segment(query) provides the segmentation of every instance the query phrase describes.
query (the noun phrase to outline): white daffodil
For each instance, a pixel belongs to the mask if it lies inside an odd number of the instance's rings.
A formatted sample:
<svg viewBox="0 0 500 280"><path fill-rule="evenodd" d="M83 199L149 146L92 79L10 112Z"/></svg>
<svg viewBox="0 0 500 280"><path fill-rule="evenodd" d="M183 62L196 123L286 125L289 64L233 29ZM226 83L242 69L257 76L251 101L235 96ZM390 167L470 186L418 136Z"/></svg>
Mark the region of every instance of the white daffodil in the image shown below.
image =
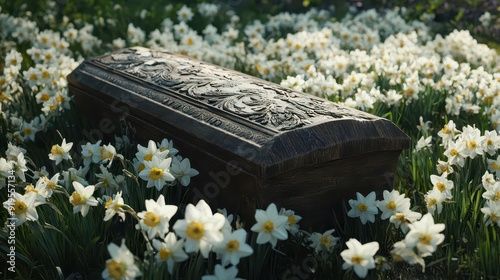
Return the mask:
<svg viewBox="0 0 500 280"><path fill-rule="evenodd" d="M153 239L152 243L154 248L159 251L156 255L156 259L161 262L166 262L169 273L172 275L173 273L174 264L180 262L184 261L188 259L188 255L183 251L184 239L178 240L174 232L170 232L164 237L163 242L157 239Z"/></svg>
<svg viewBox="0 0 500 280"><path fill-rule="evenodd" d="M160 191L166 183L175 180L174 176L170 172L170 166L172 159L170 158L165 159L161 159L154 155L151 161L144 161L145 168L139 173L139 177L147 182L147 188L155 186L158 191Z"/></svg>
<svg viewBox="0 0 500 280"><path fill-rule="evenodd" d="M104 221L108 221L109 220L116 214L117 214L121 217L124 222L125 218L125 214L123 208L125 205L124 201L122 197L122 191L118 192L114 195L114 198L109 198L109 199L105 204L105 210L106 208L105 214Z"/></svg>
<svg viewBox="0 0 500 280"><path fill-rule="evenodd" d="M46 186L46 191L45 198L50 198L58 185L60 175L59 173L55 173L50 179L47 177L43 177L44 182Z"/></svg>
<svg viewBox="0 0 500 280"><path fill-rule="evenodd" d="M188 204L185 211L185 219L177 220L173 227L178 236L186 239L184 246L187 253L188 252L196 252L199 250L204 258L207 258L212 246L217 244L223 241L223 235L221 230L225 223L225 219L223 215L219 213L213 214L211 208L204 200L200 200L196 206Z"/></svg>
<svg viewBox="0 0 500 280"><path fill-rule="evenodd" d="M463 167L463 166L465 162L465 157L464 159L465 154L464 152L465 146L464 142L460 141L457 140L456 142L450 141L449 140L447 148L444 153L444 154L447 158L447 162L451 165L455 165L455 164L461 167Z"/></svg>
<svg viewBox="0 0 500 280"><path fill-rule="evenodd" d="M131 280L142 275L139 268L134 261L134 256L125 245L125 239L122 239L122 243L120 247L113 243L110 243L107 248L111 258L106 261L106 269L103 271L101 276L105 279L119 280Z"/></svg>
<svg viewBox="0 0 500 280"><path fill-rule="evenodd" d="M236 278L238 271L236 267L232 266L226 269L222 266L219 264L217 264L214 269L214 275L208 275L202 276L201 280L243 280L240 278Z"/></svg>
<svg viewBox="0 0 500 280"><path fill-rule="evenodd" d="M468 125L462 129L461 139L464 143L464 155L469 157L473 159L478 155L483 155L484 153L483 149L485 137L481 135L481 131L478 129L469 125Z"/></svg>
<svg viewBox="0 0 500 280"><path fill-rule="evenodd" d="M336 230L332 229L326 231L322 234L314 231L308 239L312 242L310 246L311 247L316 251L319 252L330 252L337 243L339 239L338 237L335 237L331 234Z"/></svg>
<svg viewBox="0 0 500 280"><path fill-rule="evenodd" d="M375 204L376 195L375 192L371 192L365 197L361 194L357 192L357 200L351 199L349 200L349 204L351 208L347 214L348 216L353 218L358 217L361 219L362 224L366 224L366 221L375 222L375 215L379 212Z"/></svg>
<svg viewBox="0 0 500 280"><path fill-rule="evenodd" d="M46 198L48 198L47 193L48 192L45 180L44 179L46 178L41 178L37 180L35 187L31 184L27 185L25 188L25 195L28 193L33 192L37 194L36 203L40 204L44 204L46 202Z"/></svg>
<svg viewBox="0 0 500 280"><path fill-rule="evenodd" d="M92 185L85 187L80 183L75 181L72 184L75 190L72 194L69 199L70 203L74 206L73 209L73 213L81 212L81 213L84 218L87 214L91 206L98 206L98 201L92 196L96 186Z"/></svg>
<svg viewBox="0 0 500 280"><path fill-rule="evenodd" d="M138 152L135 154L137 159L142 162L147 161L151 161L154 155L161 159L164 159L168 157L168 151L161 151L161 150L157 148L157 146L155 142L149 139L148 146L149 147L145 147L138 144L137 147Z"/></svg>
<svg viewBox="0 0 500 280"><path fill-rule="evenodd" d="M98 163L101 159L101 153L100 155L101 145L100 147L101 140L100 140L94 144L89 143L85 143L87 144L81 146L82 152L81 150L82 157L84 161L84 165L87 166L91 163Z"/></svg>
<svg viewBox="0 0 500 280"><path fill-rule="evenodd" d="M397 261L404 261L411 265L418 264L420 264L425 270L425 262L421 256L417 254L413 248L407 247L407 246L404 240L396 242L393 246L393 249L391 250L391 254L394 260Z"/></svg>
<svg viewBox="0 0 500 280"><path fill-rule="evenodd" d="M495 174L495 175L498 179L500 176L500 155L495 159L487 159L488 167L489 171Z"/></svg>
<svg viewBox="0 0 500 280"><path fill-rule="evenodd" d="M178 150L177 149L173 147L173 142L171 139L169 142L169 140L165 138L159 143L157 143L158 149L163 152L164 151L168 151L168 156L170 157L174 157L178 152Z"/></svg>
<svg viewBox="0 0 500 280"><path fill-rule="evenodd" d="M24 182L26 181L25 172L29 171L26 165L26 161L24 155L24 153L19 153L13 162L13 166L15 171L16 176Z"/></svg>
<svg viewBox="0 0 500 280"><path fill-rule="evenodd" d="M232 232L227 231L223 232L223 241L213 247L213 251L217 253L221 256L221 264L224 266L231 264L235 266L239 265L240 258L246 257L252 255L253 251L252 247L246 243L246 239L247 233L245 229L239 229Z"/></svg>
<svg viewBox="0 0 500 280"><path fill-rule="evenodd" d="M272 244L273 249L277 245L277 240L285 240L289 237L286 228L288 221L288 217L278 213L275 203L271 203L266 210L257 209L255 214L256 224L252 226L251 230L258 233L257 240L256 239L257 244L264 244L268 242Z"/></svg>
<svg viewBox="0 0 500 280"><path fill-rule="evenodd" d="M0 157L0 177L6 178L10 175L9 172L9 171L13 170L14 162L6 159L2 157L1 159Z"/></svg>
<svg viewBox="0 0 500 280"><path fill-rule="evenodd" d="M410 229L408 233L405 238L405 242L408 248L416 248L420 256L423 257L431 255L436 250L437 246L444 241L445 237L441 232L445 229L445 224L435 224L432 214L428 213L423 216L421 220L408 225Z"/></svg>
<svg viewBox="0 0 500 280"><path fill-rule="evenodd" d="M115 147L110 144L106 145L104 145L99 149L100 159L102 162L103 163L109 162L108 164L108 168L110 167L113 161L113 160L117 154Z"/></svg>
<svg viewBox="0 0 500 280"><path fill-rule="evenodd" d="M190 161L188 158L184 158L181 162L175 156L172 161L171 171L174 177L179 181L182 186L188 186L190 183L191 177L198 175L200 173L195 169L191 168Z"/></svg>
<svg viewBox="0 0 500 280"><path fill-rule="evenodd" d="M500 202L500 182L498 181L496 181L487 191L482 194L482 197L488 200L494 201L496 202Z"/></svg>
<svg viewBox="0 0 500 280"><path fill-rule="evenodd" d="M374 256L379 249L379 245L378 242L373 242L362 244L356 239L351 238L351 239L345 243L348 248L341 252L341 256L345 262L342 266L343 270L353 268L358 277L365 278L367 274L369 269L375 268Z"/></svg>
<svg viewBox="0 0 500 280"><path fill-rule="evenodd" d="M428 212L432 214L437 211L437 214L441 213L443 205L443 203L446 199L446 194L442 192L435 188L433 188L433 189L427 192L424 196L425 202L426 200L427 208Z"/></svg>
<svg viewBox="0 0 500 280"><path fill-rule="evenodd" d="M384 200L376 202L377 207L382 211L381 220L385 220L389 218L393 215L399 212L404 212L410 209L410 199L406 198L404 194L400 194L397 190L393 190L390 192L384 189L383 194Z"/></svg>
<svg viewBox="0 0 500 280"><path fill-rule="evenodd" d="M72 157L68 154L73 145L73 143L66 143L66 139L64 138L61 145L57 144L53 145L50 152L49 157L52 160L54 160L56 165L57 165L63 160L70 160L71 158Z"/></svg>
<svg viewBox="0 0 500 280"><path fill-rule="evenodd" d="M433 188L434 188L445 194L446 199L450 199L453 197L451 193L452 188L453 190L454 185L453 181L447 179L447 174L443 173L441 176L433 175L430 176L431 182L433 184Z"/></svg>
<svg viewBox="0 0 500 280"><path fill-rule="evenodd" d="M16 227L24 223L26 220L31 221L36 221L38 218L38 214L36 210L37 203L36 202L37 194L34 192L30 192L24 195L22 195L16 192L13 196L3 203L4 208L8 210L10 215L15 217L15 225Z"/></svg>
<svg viewBox="0 0 500 280"><path fill-rule="evenodd" d="M166 205L165 200L163 195L160 195L156 202L152 199L148 199L145 203L146 207L146 211L138 213L138 217L141 218L139 225L139 227L148 232L148 238L153 239L157 234L161 237L165 236L169 230L169 223L170 219L174 216L176 212L178 207L174 205Z"/></svg>
<svg viewBox="0 0 500 280"><path fill-rule="evenodd" d="M482 177L482 182L483 188L487 191L491 189L497 182L494 175L490 173L487 171L486 170Z"/></svg>
<svg viewBox="0 0 500 280"><path fill-rule="evenodd" d="M420 219L422 215L421 213L412 211L409 209L404 210L406 211L396 213L389 218L390 222L395 225L396 228L401 228L402 232L406 234L407 233L409 229L408 224L410 224Z"/></svg>
<svg viewBox="0 0 500 280"><path fill-rule="evenodd" d="M415 147L415 152L417 152L421 150L426 149L431 147L432 136L427 137L423 136L418 140L418 141Z"/></svg>
<svg viewBox="0 0 500 280"><path fill-rule="evenodd" d="M489 200L488 199L485 203L485 207L481 208L481 212L483 212L484 216L485 225L494 224L496 223L500 228L500 200L495 201Z"/></svg>
<svg viewBox="0 0 500 280"><path fill-rule="evenodd" d="M99 167L102 173L98 173L94 175L99 179L98 187L101 187L101 192L102 194L111 195L117 190L118 190L118 185L116 182L112 173L108 171L106 167L105 167L101 164Z"/></svg>
<svg viewBox="0 0 500 280"><path fill-rule="evenodd" d="M288 210L284 208L281 208L279 214L288 217L288 222L285 227L291 234L294 234L298 232L299 231L299 227L298 222L303 218L300 216L294 214L296 213L292 210Z"/></svg>

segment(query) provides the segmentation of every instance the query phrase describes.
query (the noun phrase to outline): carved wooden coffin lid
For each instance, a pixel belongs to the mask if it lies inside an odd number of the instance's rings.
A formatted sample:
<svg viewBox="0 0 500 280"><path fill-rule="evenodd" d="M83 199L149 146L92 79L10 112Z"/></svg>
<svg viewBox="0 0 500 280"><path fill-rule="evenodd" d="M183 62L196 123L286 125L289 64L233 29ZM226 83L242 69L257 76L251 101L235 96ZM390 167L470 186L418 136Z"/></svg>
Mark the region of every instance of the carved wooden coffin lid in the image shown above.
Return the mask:
<svg viewBox="0 0 500 280"><path fill-rule="evenodd" d="M152 124L171 123L186 140L199 143L201 149L213 146L230 159L236 158L246 162L246 169L256 175L269 177L306 166L375 151L400 150L409 147L409 139L401 130L388 120L288 89L270 82L187 57L163 51L136 47L121 50L110 54L88 59L68 77L71 85L86 91L109 103L118 100L134 108L135 112Z"/></svg>

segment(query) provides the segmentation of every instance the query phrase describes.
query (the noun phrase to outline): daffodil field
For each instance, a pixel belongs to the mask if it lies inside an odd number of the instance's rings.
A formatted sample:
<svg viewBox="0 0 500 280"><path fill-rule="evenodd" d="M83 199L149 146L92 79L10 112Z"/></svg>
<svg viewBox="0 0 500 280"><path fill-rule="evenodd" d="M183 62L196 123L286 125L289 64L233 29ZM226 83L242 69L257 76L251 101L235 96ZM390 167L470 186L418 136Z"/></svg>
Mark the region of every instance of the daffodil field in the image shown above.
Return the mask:
<svg viewBox="0 0 500 280"><path fill-rule="evenodd" d="M273 10L269 15L245 14L245 1L218 1L214 4L195 1L188 5L176 3L137 8L124 1L88 1L80 5L73 1L0 1L0 199L3 205L0 211L0 279L442 279L495 279L500 273L500 60L497 51L474 38L469 29L439 33L432 28L434 16L428 12L415 20L405 8L356 9L353 5L341 18L336 7L302 8L301 14ZM224 209L213 209L203 199L193 205L188 198L191 178L200 174L170 139L152 139L145 145L134 143L125 135L115 135L112 142L89 138L86 132L94 128L87 118L75 112L66 76L86 58L130 46L160 48L254 75L296 90L317 96L391 120L412 139L411 147L400 155L393 189L380 193L361 193L346 199L344 213L317 213L335 220L347 220L326 231L301 227L301 214L274 204L258 205L254 220L245 221ZM484 12L477 23L485 28L499 23L496 13Z"/></svg>

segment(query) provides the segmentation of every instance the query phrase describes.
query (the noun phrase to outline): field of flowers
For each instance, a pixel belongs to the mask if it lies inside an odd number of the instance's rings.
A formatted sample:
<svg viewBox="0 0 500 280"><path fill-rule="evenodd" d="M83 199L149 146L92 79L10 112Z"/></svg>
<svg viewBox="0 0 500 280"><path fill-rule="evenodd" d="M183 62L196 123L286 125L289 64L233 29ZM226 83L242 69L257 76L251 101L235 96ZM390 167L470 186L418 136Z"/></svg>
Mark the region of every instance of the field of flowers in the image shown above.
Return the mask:
<svg viewBox="0 0 500 280"><path fill-rule="evenodd" d="M358 278L385 279L496 278L500 273L500 58L496 51L474 39L467 29L439 35L429 27L433 17L430 13L420 20L407 19L405 8L357 10L353 8L341 19L335 17L335 8L307 9L299 14L284 12L251 18L235 11L230 3L182 5L174 4L139 9L108 1L94 1L100 5L98 12L76 6L70 1L36 1L37 5L18 4L0 6L0 187L0 222L5 223L0 235L0 279L154 279L345 279ZM212 209L203 199L194 205L186 198L192 177L198 175L197 171L169 139L152 139L145 146L131 142L127 135L117 135L112 143L89 139L88 132L95 128L85 117L76 114L65 77L86 58L129 46L141 46L164 49L251 74L293 89L318 96L389 119L412 138L412 146L401 155L393 189L378 196L374 193L360 193L345 202L345 213L336 213L348 221L324 232L316 232L300 228L300 214L271 203L256 211L254 221L244 221L222 209ZM495 23L495 15L484 13L479 20L484 27Z"/></svg>

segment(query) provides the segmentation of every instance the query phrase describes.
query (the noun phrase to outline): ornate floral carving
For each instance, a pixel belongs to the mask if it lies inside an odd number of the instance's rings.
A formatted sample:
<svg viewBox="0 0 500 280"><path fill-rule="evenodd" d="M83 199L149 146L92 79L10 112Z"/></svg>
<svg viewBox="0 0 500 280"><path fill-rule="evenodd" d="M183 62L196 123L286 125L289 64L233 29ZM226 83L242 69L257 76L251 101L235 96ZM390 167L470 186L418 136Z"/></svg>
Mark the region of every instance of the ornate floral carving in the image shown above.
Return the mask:
<svg viewBox="0 0 500 280"><path fill-rule="evenodd" d="M343 107L328 101L296 92L275 84L213 65L163 51L140 48L132 48L95 59L105 66L152 84L170 92L174 91L187 97L195 99L223 111L229 112L236 117L243 118L259 124L271 130L280 131L288 130L314 123L343 118L372 120L376 117Z"/></svg>

